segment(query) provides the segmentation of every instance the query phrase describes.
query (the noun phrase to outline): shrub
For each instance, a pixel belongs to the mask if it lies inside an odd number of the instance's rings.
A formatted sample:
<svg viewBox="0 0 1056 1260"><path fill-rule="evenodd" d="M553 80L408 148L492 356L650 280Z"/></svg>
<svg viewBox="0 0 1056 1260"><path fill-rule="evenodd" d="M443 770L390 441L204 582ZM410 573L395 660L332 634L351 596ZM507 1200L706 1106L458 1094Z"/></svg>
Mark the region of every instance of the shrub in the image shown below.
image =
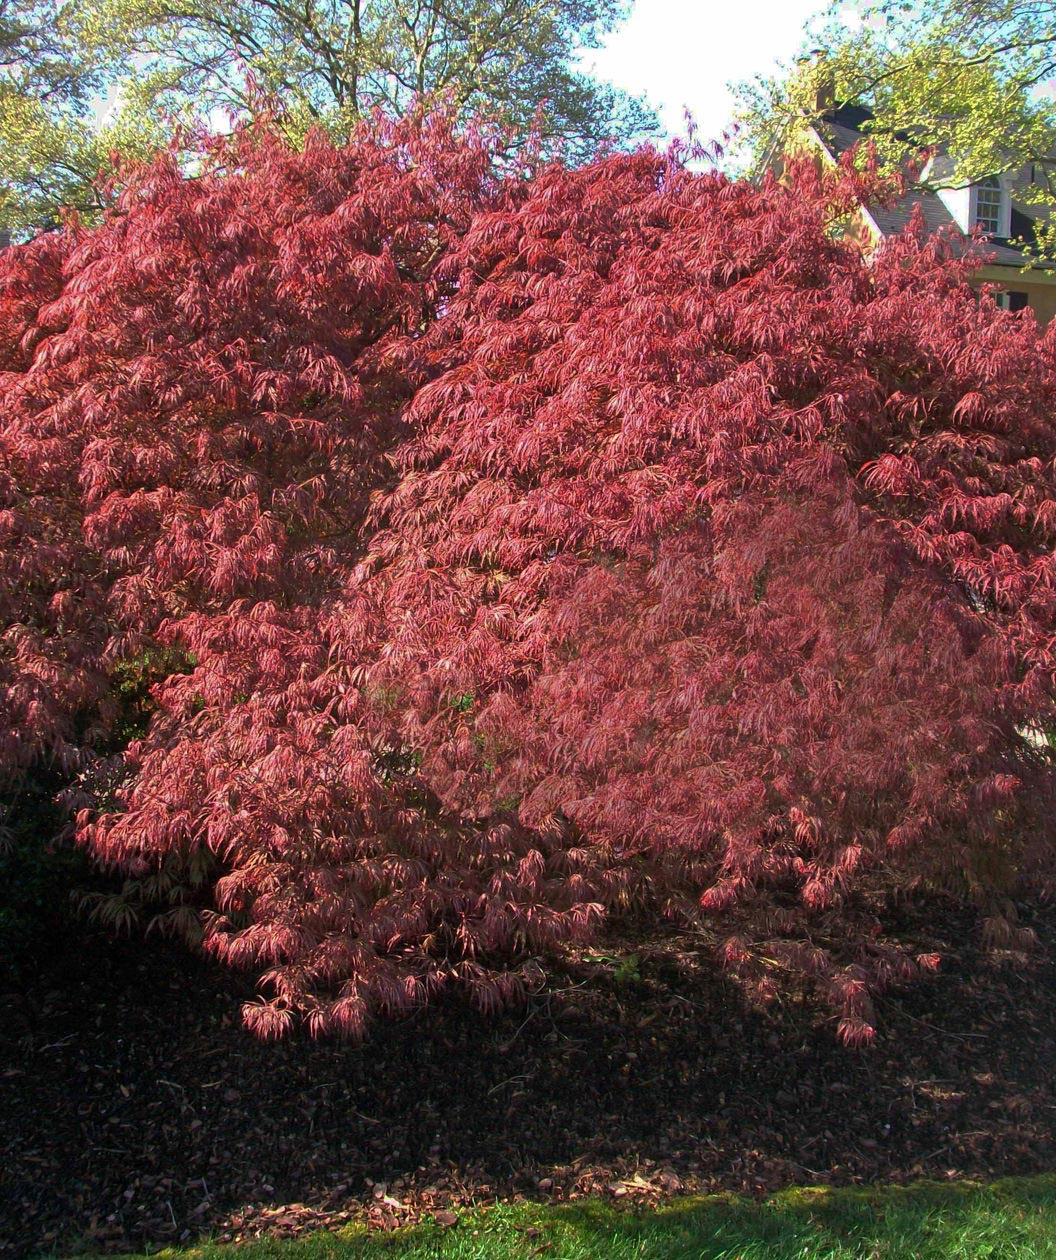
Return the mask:
<svg viewBox="0 0 1056 1260"><path fill-rule="evenodd" d="M936 882L986 901L1051 872L1053 766L1041 731L1053 722L1054 340L966 287L971 263L916 225L869 262L834 230L869 177L798 170L789 186L749 187L644 148L574 169L494 176L488 144L435 120L365 128L343 151L317 137L299 154L256 132L219 143L193 179L165 159L139 174L106 224L8 252L1 284L6 371L0 462L10 588L0 699L18 760L52 755L77 772L80 837L104 861L140 876L206 852L219 866L204 945L230 964L261 968L269 996L245 1011L255 1032L276 1036L304 1016L311 1030L359 1035L372 1011L398 1011L457 981L487 1007L517 995L537 971L534 955L585 938L617 910L729 922L724 959L766 987L764 958L810 978L839 1012L845 1041L871 1037L870 990L933 965L890 940L882 916L891 895ZM182 662L154 686L150 725L120 756L104 757L115 675L147 650Z"/></svg>

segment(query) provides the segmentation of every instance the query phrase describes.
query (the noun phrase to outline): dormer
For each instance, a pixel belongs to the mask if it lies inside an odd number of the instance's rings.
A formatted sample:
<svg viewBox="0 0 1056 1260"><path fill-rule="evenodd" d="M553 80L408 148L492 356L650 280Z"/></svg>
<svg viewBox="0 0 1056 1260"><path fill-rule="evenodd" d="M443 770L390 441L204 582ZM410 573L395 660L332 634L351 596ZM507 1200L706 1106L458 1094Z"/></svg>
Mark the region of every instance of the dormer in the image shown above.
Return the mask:
<svg viewBox="0 0 1056 1260"><path fill-rule="evenodd" d="M938 185L937 194L960 229L970 235L977 227L987 237L1006 241L1011 235L1012 201L1009 188L1004 177L990 176L968 186L954 187ZM930 178L938 184L944 174L938 162Z"/></svg>

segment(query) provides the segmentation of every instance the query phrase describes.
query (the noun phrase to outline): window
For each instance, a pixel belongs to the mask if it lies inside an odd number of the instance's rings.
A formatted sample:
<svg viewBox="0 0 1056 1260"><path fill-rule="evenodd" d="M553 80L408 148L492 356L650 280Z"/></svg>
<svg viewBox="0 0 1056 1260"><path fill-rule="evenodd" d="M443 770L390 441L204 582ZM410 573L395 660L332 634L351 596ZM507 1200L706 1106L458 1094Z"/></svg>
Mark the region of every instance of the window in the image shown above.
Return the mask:
<svg viewBox="0 0 1056 1260"><path fill-rule="evenodd" d="M1028 294L1018 291L1003 291L994 294L996 304L1002 309L1014 312L1025 309L1029 304Z"/></svg>
<svg viewBox="0 0 1056 1260"><path fill-rule="evenodd" d="M1002 192L1000 182L996 177L987 177L974 188L975 204L975 222L982 231L991 236L1002 235Z"/></svg>

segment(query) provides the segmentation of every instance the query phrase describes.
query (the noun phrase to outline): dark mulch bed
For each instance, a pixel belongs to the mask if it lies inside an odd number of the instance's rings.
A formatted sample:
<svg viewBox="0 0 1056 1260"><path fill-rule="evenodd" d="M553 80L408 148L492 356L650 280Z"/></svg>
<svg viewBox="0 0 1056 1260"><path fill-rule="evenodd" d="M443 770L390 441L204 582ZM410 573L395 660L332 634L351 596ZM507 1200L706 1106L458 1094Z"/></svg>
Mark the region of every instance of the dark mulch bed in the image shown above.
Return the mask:
<svg viewBox="0 0 1056 1260"><path fill-rule="evenodd" d="M573 968L527 1008L490 1020L455 1001L399 1022L377 1025L366 1045L314 1043L302 1038L265 1046L242 1031L237 1013L248 984L160 944L116 943L95 932L68 939L5 996L0 1023L0 1254L147 1248L210 1234L235 1238L300 1230L364 1216L383 1228L497 1196L649 1195L724 1188L758 1194L785 1184L1021 1173L1056 1168L1056 911L1034 921L1042 945L1027 961L977 954L968 918L926 907L916 913L947 957L942 977L883 1002L881 1035L871 1051L845 1051L835 1043L833 1025L794 1003L766 1016L750 1010L690 938L639 946L638 970L597 960Z"/></svg>

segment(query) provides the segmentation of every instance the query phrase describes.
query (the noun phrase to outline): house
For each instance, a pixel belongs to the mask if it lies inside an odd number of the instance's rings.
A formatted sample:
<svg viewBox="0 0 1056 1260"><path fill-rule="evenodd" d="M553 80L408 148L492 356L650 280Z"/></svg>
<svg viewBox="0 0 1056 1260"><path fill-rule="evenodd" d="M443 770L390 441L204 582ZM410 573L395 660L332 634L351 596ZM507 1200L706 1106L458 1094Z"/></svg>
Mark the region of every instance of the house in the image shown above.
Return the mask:
<svg viewBox="0 0 1056 1260"><path fill-rule="evenodd" d="M915 207L919 205L929 230L952 229L968 235L978 226L987 237L991 261L976 274L975 282L1000 284L1004 291L994 296L1007 308L1015 311L1029 305L1042 328L1056 315L1056 264L1033 258L1037 207L1023 204L1017 197L1033 181L1034 169L994 176L970 185L957 184L951 160L940 153L932 157L918 178L922 187L912 189L891 206L862 206L859 228L867 241L875 245L887 237L899 234L907 225ZM868 108L855 104L827 105L819 98L819 109L813 118L805 119L801 137L792 148L820 152L824 159L835 162L850 149L868 138L863 129L872 117Z"/></svg>

